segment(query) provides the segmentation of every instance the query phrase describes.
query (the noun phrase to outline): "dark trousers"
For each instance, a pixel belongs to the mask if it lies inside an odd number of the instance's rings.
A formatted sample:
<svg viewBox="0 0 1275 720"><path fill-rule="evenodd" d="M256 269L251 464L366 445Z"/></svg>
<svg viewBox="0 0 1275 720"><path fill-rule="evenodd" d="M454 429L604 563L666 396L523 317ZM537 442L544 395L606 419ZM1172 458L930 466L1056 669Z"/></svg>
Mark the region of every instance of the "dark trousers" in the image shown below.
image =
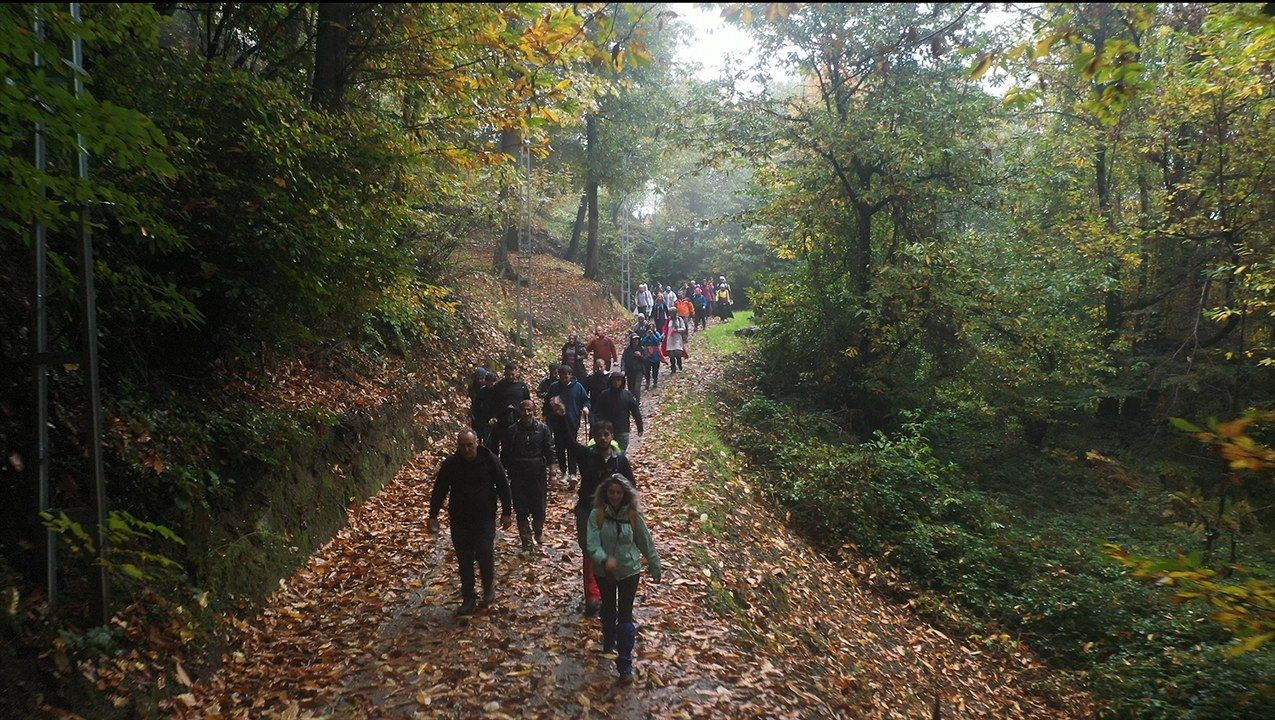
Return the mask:
<svg viewBox="0 0 1275 720"><path fill-rule="evenodd" d="M656 363L648 362L646 366L645 380L653 387L658 386L658 377L661 363Z"/></svg>
<svg viewBox="0 0 1275 720"><path fill-rule="evenodd" d="M627 386L629 390L640 403L640 396L642 388L642 373L627 373L626 376Z"/></svg>
<svg viewBox="0 0 1275 720"><path fill-rule="evenodd" d="M683 369L683 358L680 351L671 351L669 356L670 368L670 372L676 372Z"/></svg>
<svg viewBox="0 0 1275 720"><path fill-rule="evenodd" d="M617 650L617 668L622 675L632 671L632 657L635 625L633 619L633 607L639 583L640 574L617 580L603 574L598 576L601 598L600 617L604 646L615 646Z"/></svg>
<svg viewBox="0 0 1275 720"><path fill-rule="evenodd" d="M486 420L481 420L475 419L471 422L471 426L479 443L484 446L489 446L493 440L491 432L491 427Z"/></svg>
<svg viewBox="0 0 1275 720"><path fill-rule="evenodd" d="M554 436L556 459L560 472L574 475L579 473L578 463L572 442L578 433L578 426L573 428L564 421L551 422L550 426Z"/></svg>
<svg viewBox="0 0 1275 720"><path fill-rule="evenodd" d="M451 532L451 537L458 561L462 596L463 600L476 600L474 565L477 561L481 577L484 594L494 588L494 548L495 526L494 518L479 520L461 519L459 523L453 517Z"/></svg>
<svg viewBox="0 0 1275 720"><path fill-rule="evenodd" d="M638 573L626 578L617 580L604 574L598 575L598 582L601 592L602 607L600 612L604 633L607 628L615 628L618 623L633 622L633 608L641 574Z"/></svg>
<svg viewBox="0 0 1275 720"><path fill-rule="evenodd" d="M619 445L622 452L627 452L628 445L630 436L630 432L614 432L614 439Z"/></svg>
<svg viewBox="0 0 1275 720"><path fill-rule="evenodd" d="M546 513L547 473L545 467L521 467L517 465L511 465L509 472L510 487L519 530L520 539L525 543L533 538L540 541L545 521Z"/></svg>
<svg viewBox="0 0 1275 720"><path fill-rule="evenodd" d="M704 328L706 324L707 314L707 309L697 309L694 315L694 328L698 330Z"/></svg>

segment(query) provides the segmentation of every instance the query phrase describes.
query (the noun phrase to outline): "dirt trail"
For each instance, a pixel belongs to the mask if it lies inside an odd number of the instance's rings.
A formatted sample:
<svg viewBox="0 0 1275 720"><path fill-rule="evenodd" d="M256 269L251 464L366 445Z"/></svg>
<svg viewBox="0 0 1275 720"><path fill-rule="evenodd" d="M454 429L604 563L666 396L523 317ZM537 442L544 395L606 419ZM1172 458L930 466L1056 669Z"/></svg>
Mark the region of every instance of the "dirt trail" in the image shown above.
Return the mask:
<svg viewBox="0 0 1275 720"><path fill-rule="evenodd" d="M929 718L933 693L942 696L946 717L1079 718L1089 714L1079 699L1052 709L1023 689L1024 680L1040 673L1027 658L1013 668L931 628L908 611L861 588L851 575L814 554L804 542L781 526L741 480L716 490L704 488L691 460L696 439L683 437L666 410L669 399L705 386L718 363L699 361L643 395L648 437L630 448L653 532L666 569L663 585L643 581L638 602L637 680L631 687L615 687L613 661L599 653L596 621L580 617L580 560L571 512L574 493L551 492L543 554L521 554L515 531L497 533L498 602L468 622L452 617L459 600L455 564L446 530L432 537L423 532L434 471L450 440L441 441L408 464L384 491L352 512L349 525L276 593L217 675L195 686L195 699L177 708L183 716L391 718L460 717L848 717ZM713 536L685 502L692 493L721 493L740 532ZM728 587L740 608L711 600ZM783 602L760 603L765 590Z"/></svg>

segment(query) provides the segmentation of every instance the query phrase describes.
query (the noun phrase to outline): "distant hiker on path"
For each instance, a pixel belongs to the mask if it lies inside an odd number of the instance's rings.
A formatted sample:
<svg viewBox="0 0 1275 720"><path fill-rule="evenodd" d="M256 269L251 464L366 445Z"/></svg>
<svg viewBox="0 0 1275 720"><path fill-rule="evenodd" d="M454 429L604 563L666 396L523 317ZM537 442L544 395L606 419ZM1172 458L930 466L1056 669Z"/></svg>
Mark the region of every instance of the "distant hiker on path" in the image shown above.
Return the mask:
<svg viewBox="0 0 1275 720"><path fill-rule="evenodd" d="M608 387L591 399L592 411L595 420L609 422L613 427L615 439L623 452L627 452L631 425L630 420L635 424L639 435L643 434L643 420L638 399L626 386L626 377L617 369L610 374Z"/></svg>
<svg viewBox="0 0 1275 720"><path fill-rule="evenodd" d="M603 370L603 364L601 359L595 358L593 361L593 370L589 375L582 379L582 384L586 387L591 403L596 395L606 388L608 380L609 373Z"/></svg>
<svg viewBox="0 0 1275 720"><path fill-rule="evenodd" d="M500 459L507 470L522 550L531 550L541 545L546 512L548 469L554 460L554 445L552 432L546 424L536 419L536 403L528 398L520 403L518 420L503 435L500 445Z"/></svg>
<svg viewBox="0 0 1275 720"><path fill-rule="evenodd" d="M649 318L650 314L655 303L652 293L648 289L647 284L639 284L638 289L634 301L635 311L645 318Z"/></svg>
<svg viewBox="0 0 1275 720"><path fill-rule="evenodd" d="M664 337L656 328L655 324L648 324L647 330L641 341L641 345L647 361L645 380L645 388L658 387L658 376L661 364L665 361L661 348Z"/></svg>
<svg viewBox="0 0 1275 720"><path fill-rule="evenodd" d="M575 377L571 367L564 364L558 370L559 379L550 386L543 408L548 419L547 423L553 432L558 465L560 470L566 477L569 488L574 488L578 470L576 455L573 448L582 420L587 421L590 407L587 391Z"/></svg>
<svg viewBox="0 0 1275 720"><path fill-rule="evenodd" d="M588 353L585 345L579 341L578 333L571 333L567 342L561 348L561 363L572 368L574 376L578 379L583 380L587 373L586 364Z"/></svg>
<svg viewBox="0 0 1275 720"><path fill-rule="evenodd" d="M636 490L623 474L613 474L597 487L587 526L587 562L592 561L601 593L600 618L604 652L617 651L616 667L620 682L631 682L633 671L632 660L636 631L633 615L633 607L642 569L641 558L645 556L652 582L660 583L662 571L658 554L641 511Z"/></svg>
<svg viewBox="0 0 1275 720"><path fill-rule="evenodd" d="M522 402L531 398L529 387L519 376L519 366L511 361L504 366L502 379L494 385L490 392L491 413L494 421L491 430L491 446L495 446L519 416L519 408Z"/></svg>
<svg viewBox="0 0 1275 720"><path fill-rule="evenodd" d="M720 276L716 291L716 299L715 304L719 318L724 322L733 318L731 289L724 276Z"/></svg>
<svg viewBox="0 0 1275 720"><path fill-rule="evenodd" d="M549 363L547 370L547 375L539 381L536 392L536 396L543 401L548 398L548 391L550 386L557 381L558 367L558 363Z"/></svg>
<svg viewBox="0 0 1275 720"><path fill-rule="evenodd" d="M641 384L643 379L648 373L646 356L641 346L641 336L635 332L630 337L621 359L621 369L624 375L629 390L640 402Z"/></svg>
<svg viewBox="0 0 1275 720"><path fill-rule="evenodd" d="M475 372L474 379L469 386L470 410L470 426L481 444L488 445L490 441L490 426L493 415L493 391L495 375L483 367L478 367Z"/></svg>
<svg viewBox="0 0 1275 720"><path fill-rule="evenodd" d="M582 610L583 614L591 617L597 614L601 605L601 596L594 572L594 567L587 550L587 522L592 510L596 489L608 478L617 473L627 478L631 484L636 485L631 466L615 441L613 425L603 420L593 426L591 439L587 445L571 440L580 461L582 478L575 509L577 536L578 544L584 554L582 563L584 599Z"/></svg>
<svg viewBox="0 0 1275 720"><path fill-rule="evenodd" d="M479 446L476 434L469 429L457 434L457 451L442 462L436 477L431 496L428 524L428 531L435 534L439 529L438 515L445 499L447 503L451 538L457 557L461 582L462 603L457 612L458 616L473 615L479 606L487 606L494 602L494 543L496 519L495 514L497 498L501 505L500 525L505 530L512 524L510 488L504 469L494 453L489 448ZM480 603L475 592L474 561L479 564L483 593Z"/></svg>
<svg viewBox="0 0 1275 720"><path fill-rule="evenodd" d="M691 301L694 308L694 330L700 330L705 329L708 316L708 302L699 285L695 285L691 297Z"/></svg>
<svg viewBox="0 0 1275 720"><path fill-rule="evenodd" d="M665 340L669 365L671 374L683 369L683 360L686 356L689 332L690 328L687 320L679 315L675 315L670 321L668 333Z"/></svg>
<svg viewBox="0 0 1275 720"><path fill-rule="evenodd" d="M592 354L594 359L604 361L605 371L610 372L614 363L618 361L618 355L615 343L603 333L603 328L599 326L595 330L595 335L585 347Z"/></svg>

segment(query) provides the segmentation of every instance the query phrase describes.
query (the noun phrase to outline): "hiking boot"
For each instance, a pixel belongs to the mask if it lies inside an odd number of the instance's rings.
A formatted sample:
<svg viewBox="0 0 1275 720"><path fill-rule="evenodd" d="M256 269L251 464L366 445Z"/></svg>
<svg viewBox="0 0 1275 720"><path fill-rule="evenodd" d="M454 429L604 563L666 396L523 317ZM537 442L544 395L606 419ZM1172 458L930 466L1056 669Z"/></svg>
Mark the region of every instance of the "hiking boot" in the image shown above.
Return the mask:
<svg viewBox="0 0 1275 720"><path fill-rule="evenodd" d="M496 596L495 595L494 589L487 589L478 604L478 607L488 607L494 604Z"/></svg>
<svg viewBox="0 0 1275 720"><path fill-rule="evenodd" d="M472 599L465 599L455 613L456 617L466 617L474 615L477 611L477 607L475 601Z"/></svg>

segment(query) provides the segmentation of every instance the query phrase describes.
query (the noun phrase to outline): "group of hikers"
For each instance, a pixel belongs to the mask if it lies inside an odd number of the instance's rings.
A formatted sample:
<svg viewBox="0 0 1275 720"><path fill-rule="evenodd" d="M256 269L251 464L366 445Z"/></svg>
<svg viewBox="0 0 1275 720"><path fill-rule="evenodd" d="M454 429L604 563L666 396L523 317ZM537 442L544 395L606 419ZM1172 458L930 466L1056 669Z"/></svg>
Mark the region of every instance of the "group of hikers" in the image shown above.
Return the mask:
<svg viewBox="0 0 1275 720"><path fill-rule="evenodd" d="M659 285L654 293L641 284L634 303L636 322L622 353L600 326L587 344L572 333L533 396L516 363L505 364L502 378L480 366L470 386L471 428L457 434L456 452L442 462L431 495L428 524L430 532L438 532L440 510L446 502L450 521L450 534L459 565L462 602L456 615L467 616L495 602L494 542L496 525L508 530L516 522L522 551L533 552L542 545L551 472L555 466L574 495L576 541L582 552L583 615L600 618L603 653L614 653L620 682L632 680L632 657L637 628L632 615L644 558L652 581L660 582L660 560L640 507L636 478L627 457L631 430L645 431L639 399L643 389L658 387L659 365L668 364L672 373L682 369L690 333L705 327L711 312L724 321L731 318L730 288L722 277L718 284L689 282L678 291ZM582 426L589 428L588 442L581 443L578 436ZM474 564L478 565L482 594L476 592ZM592 373L584 372L591 358Z"/></svg>

